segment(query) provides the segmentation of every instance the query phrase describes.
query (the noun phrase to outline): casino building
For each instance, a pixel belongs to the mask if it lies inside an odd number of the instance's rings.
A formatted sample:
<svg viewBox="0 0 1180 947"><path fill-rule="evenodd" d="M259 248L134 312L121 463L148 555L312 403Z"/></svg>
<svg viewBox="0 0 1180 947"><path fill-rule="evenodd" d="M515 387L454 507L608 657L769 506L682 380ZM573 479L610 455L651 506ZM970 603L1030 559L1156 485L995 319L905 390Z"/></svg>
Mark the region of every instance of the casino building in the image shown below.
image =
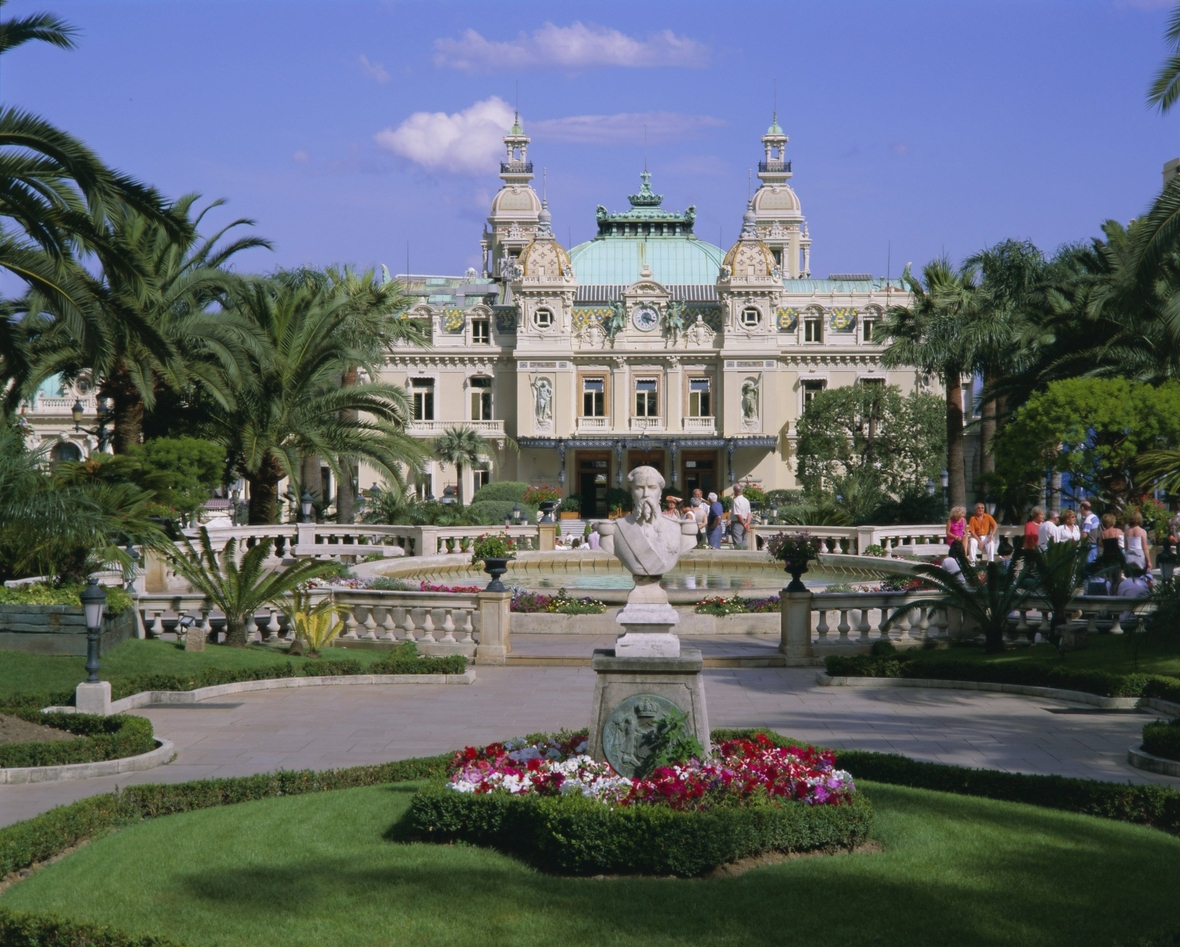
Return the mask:
<svg viewBox="0 0 1180 947"><path fill-rule="evenodd" d="M871 342L873 326L888 306L910 301L900 283L857 273L814 278L809 267L812 242L785 153L788 137L775 119L763 137L758 189L744 210L740 236L727 251L694 234L695 208L667 210L646 169L625 210L596 209L597 236L569 249L556 239L549 211L534 189L528 138L518 120L505 137L500 181L481 240L483 273L470 269L464 276L400 276L413 300L411 315L429 321L433 343L426 349L399 348L389 360L383 379L406 387L413 401L412 435L431 440L447 428L468 425L480 431L492 447L485 469L465 470L464 497L492 478L553 485L581 498L583 516L605 516L605 493L639 463L657 467L676 491L728 491L735 481L753 482L766 489L795 487L792 462L797 420L814 394L830 386L889 383L908 391L927 381L912 370L886 371L880 365L881 346ZM454 487L455 470L434 461L409 477L423 496Z"/></svg>

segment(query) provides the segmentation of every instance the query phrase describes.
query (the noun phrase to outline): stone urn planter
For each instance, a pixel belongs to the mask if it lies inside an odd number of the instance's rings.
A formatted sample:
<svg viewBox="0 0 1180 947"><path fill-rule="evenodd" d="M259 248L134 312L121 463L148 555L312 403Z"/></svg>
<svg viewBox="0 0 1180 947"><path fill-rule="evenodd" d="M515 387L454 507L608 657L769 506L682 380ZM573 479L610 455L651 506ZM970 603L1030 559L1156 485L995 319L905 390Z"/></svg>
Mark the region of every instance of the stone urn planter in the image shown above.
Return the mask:
<svg viewBox="0 0 1180 947"><path fill-rule="evenodd" d="M484 557L484 571L493 578L485 590L491 592L502 592L507 591L500 578L508 571L508 563L514 557Z"/></svg>
<svg viewBox="0 0 1180 947"><path fill-rule="evenodd" d="M791 582L786 587L785 591L789 593L808 592L807 588L801 580L801 576L809 571L806 562L801 565L794 563L788 563L783 570L792 576Z"/></svg>

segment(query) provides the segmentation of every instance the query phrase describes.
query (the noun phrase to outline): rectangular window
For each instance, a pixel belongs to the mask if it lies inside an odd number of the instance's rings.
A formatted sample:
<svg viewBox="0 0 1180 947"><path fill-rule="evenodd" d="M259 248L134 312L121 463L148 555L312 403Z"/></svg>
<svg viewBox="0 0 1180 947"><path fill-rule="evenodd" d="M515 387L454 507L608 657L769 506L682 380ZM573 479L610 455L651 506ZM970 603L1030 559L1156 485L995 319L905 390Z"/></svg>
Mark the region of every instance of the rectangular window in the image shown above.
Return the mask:
<svg viewBox="0 0 1180 947"><path fill-rule="evenodd" d="M488 421L493 419L491 386L492 379L484 377L476 377L469 380L471 391L471 420L478 421Z"/></svg>
<svg viewBox="0 0 1180 947"><path fill-rule="evenodd" d="M882 378L862 378L858 380L858 384L865 386L873 386L881 388L884 388L886 381Z"/></svg>
<svg viewBox="0 0 1180 947"><path fill-rule="evenodd" d="M817 394L825 389L827 383L822 380L807 380L802 383L803 397L803 408L805 412Z"/></svg>
<svg viewBox="0 0 1180 947"><path fill-rule="evenodd" d="M427 377L410 378L410 386L412 391L413 411L413 419L419 421L429 421L434 420L434 379Z"/></svg>
<svg viewBox="0 0 1180 947"><path fill-rule="evenodd" d="M873 343L873 335L877 320L867 319L862 320L863 334L863 342L868 343Z"/></svg>
<svg viewBox="0 0 1180 947"><path fill-rule="evenodd" d="M486 319L474 319L471 324L472 326L472 340L474 344L490 344L491 340L490 331L490 322Z"/></svg>
<svg viewBox="0 0 1180 947"><path fill-rule="evenodd" d="M473 486L472 492L473 494L481 489L490 482L490 471L475 469L472 476Z"/></svg>
<svg viewBox="0 0 1180 947"><path fill-rule="evenodd" d="M583 379L583 394L582 417L604 417L606 413L605 408L605 379L600 377Z"/></svg>
<svg viewBox="0 0 1180 947"><path fill-rule="evenodd" d="M658 400L657 383L655 379L640 379L635 382L635 417L658 417Z"/></svg>
<svg viewBox="0 0 1180 947"><path fill-rule="evenodd" d="M688 417L712 417L711 398L711 383L709 378L690 378L689 383L689 406Z"/></svg>
<svg viewBox="0 0 1180 947"><path fill-rule="evenodd" d="M804 343L819 343L823 341L822 319L817 318L809 318L804 320Z"/></svg>

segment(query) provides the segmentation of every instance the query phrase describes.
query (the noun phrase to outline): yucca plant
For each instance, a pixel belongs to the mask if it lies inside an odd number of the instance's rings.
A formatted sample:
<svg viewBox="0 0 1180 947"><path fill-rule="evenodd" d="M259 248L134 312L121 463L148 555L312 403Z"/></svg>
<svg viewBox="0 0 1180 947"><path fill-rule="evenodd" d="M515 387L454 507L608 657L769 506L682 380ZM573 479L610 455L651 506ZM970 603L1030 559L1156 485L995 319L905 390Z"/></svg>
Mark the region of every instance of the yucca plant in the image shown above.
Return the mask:
<svg viewBox="0 0 1180 947"><path fill-rule="evenodd" d="M220 555L213 550L207 528L201 527L198 551L186 537L183 548L170 558L172 567L226 617L226 645L241 647L246 646L246 621L262 606L272 604L282 607L284 597L312 579L323 576L336 568L336 563L306 559L272 572L266 570L274 542L268 537L246 551L239 561L237 539L228 539Z"/></svg>
<svg viewBox="0 0 1180 947"><path fill-rule="evenodd" d="M291 600L284 610L295 638L304 642L310 655L319 656L320 651L331 643L344 629L344 622L338 617L346 613L346 609L327 598L313 605L310 593L305 589L297 588L292 591Z"/></svg>
<svg viewBox="0 0 1180 947"><path fill-rule="evenodd" d="M1029 567L1022 575L1022 582L1047 602L1051 615L1049 635L1053 645L1059 645L1059 628L1067 623L1073 602L1090 575L1104 575L1112 570L1108 568L1091 573L1088 561L1088 546L1072 541L1051 543L1045 552L1035 551L1027 557Z"/></svg>

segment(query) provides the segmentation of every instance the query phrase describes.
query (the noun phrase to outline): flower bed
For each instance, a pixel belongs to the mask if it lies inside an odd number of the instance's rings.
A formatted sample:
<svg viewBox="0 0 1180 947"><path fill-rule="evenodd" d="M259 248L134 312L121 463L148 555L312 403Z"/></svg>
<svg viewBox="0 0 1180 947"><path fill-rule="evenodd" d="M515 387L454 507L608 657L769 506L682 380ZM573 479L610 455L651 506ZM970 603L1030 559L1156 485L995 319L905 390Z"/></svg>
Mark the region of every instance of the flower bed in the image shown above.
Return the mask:
<svg viewBox="0 0 1180 947"><path fill-rule="evenodd" d="M847 772L835 769L833 752L798 746L780 747L762 734L720 742L713 757L657 768L647 777L628 779L588 756L584 733L559 735L466 748L454 757L446 786L421 790L410 807L410 822L419 836L437 840L463 839L508 850L549 870L572 874L623 873L698 875L724 863L762 853L846 849L866 840L872 813Z"/></svg>
<svg viewBox="0 0 1180 947"><path fill-rule="evenodd" d="M694 607L694 613L721 616L737 614L766 613L777 613L781 611L781 604L779 596L770 596L765 598L751 599L746 599L737 594L730 598L719 596L704 599Z"/></svg>
<svg viewBox="0 0 1180 947"><path fill-rule="evenodd" d="M84 739L0 744L0 767L38 767L97 762L136 756L156 749L152 723L144 717L126 715L107 716L84 714L60 713L43 714L38 710L6 710L10 715L75 734Z"/></svg>
<svg viewBox="0 0 1180 947"><path fill-rule="evenodd" d="M514 592L511 602L511 611L521 613L594 614L605 613L606 606L603 602L587 597L571 599L565 589L560 589L556 597L517 588Z"/></svg>
<svg viewBox="0 0 1180 947"><path fill-rule="evenodd" d="M1180 718L1176 718L1169 721L1154 721L1146 725L1143 729L1143 750L1152 755L1172 760L1180 761Z"/></svg>

